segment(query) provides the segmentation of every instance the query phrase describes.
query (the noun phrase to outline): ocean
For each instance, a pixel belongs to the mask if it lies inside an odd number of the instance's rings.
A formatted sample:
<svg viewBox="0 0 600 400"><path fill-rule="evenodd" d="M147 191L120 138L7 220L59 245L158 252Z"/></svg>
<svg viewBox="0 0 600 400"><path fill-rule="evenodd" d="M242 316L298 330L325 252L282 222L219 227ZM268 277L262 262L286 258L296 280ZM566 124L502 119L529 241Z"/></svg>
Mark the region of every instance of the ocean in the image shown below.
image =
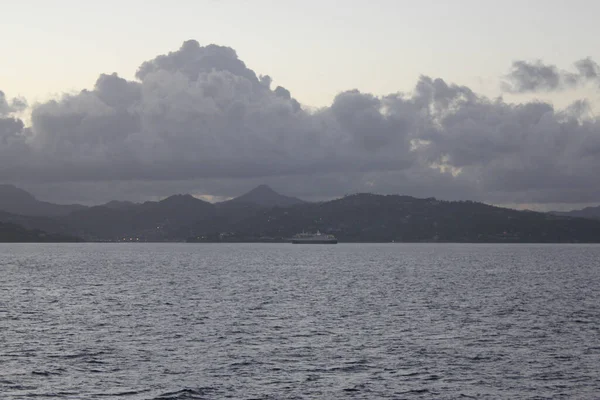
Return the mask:
<svg viewBox="0 0 600 400"><path fill-rule="evenodd" d="M586 399L600 398L600 245L388 244L290 245L286 244L0 244L0 399L455 399L459 398Z"/></svg>

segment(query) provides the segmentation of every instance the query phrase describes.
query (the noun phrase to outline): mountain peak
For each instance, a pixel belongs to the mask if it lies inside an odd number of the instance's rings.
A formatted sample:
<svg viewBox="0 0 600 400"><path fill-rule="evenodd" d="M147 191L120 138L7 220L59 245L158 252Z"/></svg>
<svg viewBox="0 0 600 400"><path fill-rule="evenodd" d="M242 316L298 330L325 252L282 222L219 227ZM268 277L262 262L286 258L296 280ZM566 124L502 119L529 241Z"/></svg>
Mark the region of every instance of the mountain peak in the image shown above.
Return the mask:
<svg viewBox="0 0 600 400"><path fill-rule="evenodd" d="M66 215L73 211L83 208L85 206L77 205L59 205L37 200L32 194L11 184L0 184L0 210L10 213L15 214L31 216L61 216Z"/></svg>
<svg viewBox="0 0 600 400"><path fill-rule="evenodd" d="M11 184L0 184L0 195L5 198L9 197L14 200L35 201L35 197L30 193Z"/></svg>
<svg viewBox="0 0 600 400"><path fill-rule="evenodd" d="M265 184L261 184L250 191L247 193L260 193L279 194L269 186Z"/></svg>
<svg viewBox="0 0 600 400"><path fill-rule="evenodd" d="M235 203L249 203L265 207L285 207L305 203L304 201L300 199L279 194L269 186L265 184L261 184L248 192L229 201Z"/></svg>
<svg viewBox="0 0 600 400"><path fill-rule="evenodd" d="M204 201L197 198L196 198L190 194L178 194L167 197L159 202L159 203L166 204L190 204L205 203Z"/></svg>

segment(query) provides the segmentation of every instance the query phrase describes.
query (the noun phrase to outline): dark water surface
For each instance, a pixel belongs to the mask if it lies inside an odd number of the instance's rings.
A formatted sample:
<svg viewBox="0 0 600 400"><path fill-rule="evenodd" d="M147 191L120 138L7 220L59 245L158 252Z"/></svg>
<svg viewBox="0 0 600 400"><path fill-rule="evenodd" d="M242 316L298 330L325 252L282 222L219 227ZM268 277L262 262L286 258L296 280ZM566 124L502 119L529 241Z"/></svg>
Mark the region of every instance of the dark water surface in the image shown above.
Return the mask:
<svg viewBox="0 0 600 400"><path fill-rule="evenodd" d="M0 253L0 399L244 399L515 398L600 398L600 245L445 245L435 244L304 246L285 244L56 244L1 244Z"/></svg>

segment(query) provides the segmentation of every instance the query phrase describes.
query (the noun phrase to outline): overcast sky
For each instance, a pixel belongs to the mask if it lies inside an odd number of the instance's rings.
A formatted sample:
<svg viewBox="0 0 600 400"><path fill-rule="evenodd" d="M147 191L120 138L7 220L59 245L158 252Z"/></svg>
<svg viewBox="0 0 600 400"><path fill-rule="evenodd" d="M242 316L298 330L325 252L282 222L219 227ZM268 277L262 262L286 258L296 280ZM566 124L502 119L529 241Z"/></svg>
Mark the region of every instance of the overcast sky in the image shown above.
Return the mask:
<svg viewBox="0 0 600 400"><path fill-rule="evenodd" d="M218 198L234 196L263 182L282 192L309 199L323 199L360 191L475 200L520 207L566 209L600 202L600 188L594 175L600 167L600 123L596 118L600 102L598 1L432 1L345 1L285 1L197 0L45 1L3 1L0 36L0 180L24 187L43 199L59 202L97 203L112 199L144 200L184 192Z"/></svg>

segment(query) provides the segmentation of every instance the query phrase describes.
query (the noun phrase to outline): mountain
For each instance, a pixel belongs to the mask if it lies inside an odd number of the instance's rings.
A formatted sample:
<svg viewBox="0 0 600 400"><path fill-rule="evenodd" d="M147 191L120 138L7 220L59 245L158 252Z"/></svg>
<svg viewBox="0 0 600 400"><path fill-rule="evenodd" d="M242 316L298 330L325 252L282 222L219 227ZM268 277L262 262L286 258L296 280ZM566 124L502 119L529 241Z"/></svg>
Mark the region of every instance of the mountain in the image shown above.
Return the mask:
<svg viewBox="0 0 600 400"><path fill-rule="evenodd" d="M68 235L53 234L49 234L40 230L32 230L26 229L19 225L11 223L0 222L0 242L6 243L7 242L77 242L82 240Z"/></svg>
<svg viewBox="0 0 600 400"><path fill-rule="evenodd" d="M26 229L33 230L39 230L51 233L60 233L64 234L68 233L70 229L61 217L30 216L8 213L4 211L0 211L0 222L18 225Z"/></svg>
<svg viewBox="0 0 600 400"><path fill-rule="evenodd" d="M10 213L31 216L64 216L74 211L87 208L85 206L76 204L70 205L61 205L37 200L35 197L26 191L9 184L0 184L0 210Z"/></svg>
<svg viewBox="0 0 600 400"><path fill-rule="evenodd" d="M111 202L104 205L80 209L63 216L27 216L0 211L0 222L21 226L24 230L42 231L51 234L80 237L88 241L204 241L209 242L282 241L302 231L332 233L342 242L505 242L509 243L530 242L600 243L600 220L587 219L553 214L507 209L470 201L441 201L433 198L423 199L398 195L358 194L320 203L310 203L278 194L266 186L262 186L233 200L216 204L206 202L189 195L175 195L157 202L151 201L139 204L123 202ZM30 202L32 197L14 190ZM282 202L290 202L291 206L284 206Z"/></svg>
<svg viewBox="0 0 600 400"><path fill-rule="evenodd" d="M109 202L102 205L101 206L112 209L124 209L129 208L136 205L138 203L135 203L127 201L122 201L112 200L114 201L109 201Z"/></svg>
<svg viewBox="0 0 600 400"><path fill-rule="evenodd" d="M578 210L574 210L566 212L558 212L554 211L550 213L552 214L562 216L574 217L587 218L596 219L600 219L600 205L595 207L588 207Z"/></svg>
<svg viewBox="0 0 600 400"><path fill-rule="evenodd" d="M313 232L318 231L335 234L341 242L548 242L600 242L600 221L558 216L535 212L507 209L469 201L441 201L433 198L421 199L408 196L392 195L358 194L326 202L301 204L293 207L264 209L256 211L227 224L213 223L206 221L189 229L193 234L189 241L211 241L215 239L215 232L220 232L220 241L254 241L263 238L282 240L302 231Z"/></svg>
<svg viewBox="0 0 600 400"><path fill-rule="evenodd" d="M223 203L238 203L236 204L244 203L257 205L263 207L287 207L307 203L300 199L279 194L267 185L259 185L259 186L242 195Z"/></svg>
<svg viewBox="0 0 600 400"><path fill-rule="evenodd" d="M126 238L155 241L156 240L172 240L172 231L206 218L215 214L215 206L188 194L171 196L161 201L155 202L151 201L139 204L132 203L125 207L104 206L97 206L74 212L61 219L68 227L68 231L87 240L122 240Z"/></svg>

